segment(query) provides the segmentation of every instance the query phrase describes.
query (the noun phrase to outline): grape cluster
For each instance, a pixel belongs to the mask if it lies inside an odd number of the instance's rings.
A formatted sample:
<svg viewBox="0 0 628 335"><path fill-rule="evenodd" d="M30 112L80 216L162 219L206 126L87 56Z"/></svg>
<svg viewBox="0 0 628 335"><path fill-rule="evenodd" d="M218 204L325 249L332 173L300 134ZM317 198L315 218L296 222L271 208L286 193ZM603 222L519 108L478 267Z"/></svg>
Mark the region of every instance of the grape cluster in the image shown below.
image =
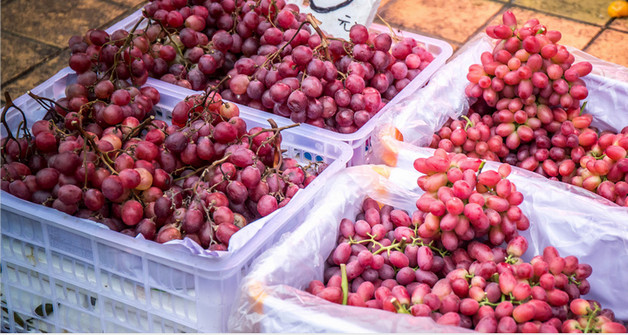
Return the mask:
<svg viewBox="0 0 628 335"><path fill-rule="evenodd" d="M486 33L498 41L493 52L484 52L481 57L481 64L471 65L467 77L470 82L466 91L469 96L483 98L489 106L495 107L501 98L520 98L524 107L534 108L537 103L541 105L579 108L581 100L585 99L588 94L585 83L580 78L591 72L592 66L588 61L574 64L574 57L564 46L556 44L562 36L558 31L550 31L536 19L531 19L518 28L517 21L512 11L506 11L503 15L503 24L486 27Z"/></svg>
<svg viewBox="0 0 628 335"><path fill-rule="evenodd" d="M166 135L162 137L163 147L159 157L167 172L176 177L173 186L151 204L147 204L147 210L154 210L143 219L151 225L166 225L171 232L156 237L158 242L164 242L171 238L178 238L181 231L204 247L209 247L214 250L227 249L230 237L247 223L267 215L286 205L297 192L309 184L324 168L324 164L299 165L295 159L282 157L280 131L292 126L279 128L271 121L272 128L253 127L247 130L246 122L239 117L239 111L235 104L215 100L217 93L190 96L173 107L173 125L164 130Z"/></svg>
<svg viewBox="0 0 628 335"><path fill-rule="evenodd" d="M289 127L263 129L259 126L248 129L235 104L223 102L216 93L192 96L177 104L173 111L173 126L154 118L153 105L160 101L160 93L152 87L118 89L106 96L95 98L93 88L77 83L66 86L66 97L54 101L32 95L49 110L44 119L35 121L30 132L23 121L19 133L2 139L1 189L22 199L45 205L75 216L101 222L114 230L133 236L141 233L145 238L162 243L175 239L190 238L205 248L226 251L231 235L250 222L286 205L298 190L308 185L325 166L321 163L302 167L294 159L282 157L280 131ZM11 107L25 114L9 101L2 116L3 123ZM7 134L12 133L5 123Z"/></svg>
<svg viewBox="0 0 628 335"><path fill-rule="evenodd" d="M628 193L628 126L618 134L591 127L592 115L584 113L585 106L580 107L580 101L588 96L587 89L581 78L591 71L591 64L587 62L573 64L573 56L557 43L561 33L548 31L535 20L528 21L522 28L511 30L517 24L511 12L505 12L503 19L504 24L487 28L489 35L502 39L493 53L485 52L482 56L483 65L475 64L470 67L468 77L471 82L467 88L467 95L480 98L470 109L464 120L450 120L434 134L430 146L485 159L503 162L536 172L553 180L558 180L586 188L622 206L626 206ZM519 78L511 82L505 78ZM525 84L528 78L532 85Z"/></svg>
<svg viewBox="0 0 628 335"><path fill-rule="evenodd" d="M130 33L125 30L118 30L110 35L105 30L95 29L89 29L84 36L72 36L68 42L72 54L69 59L69 67L76 72L78 76L77 82L85 86L93 86L93 94L96 98L105 99L115 88L125 88L132 85L138 87L145 84L155 65L155 60L149 51L151 38L154 39L158 33L150 29L145 32L141 30L134 30Z"/></svg>
<svg viewBox="0 0 628 335"><path fill-rule="evenodd" d="M412 38L400 39L387 33L371 33L362 25L351 26L350 41L329 37L321 31L314 18L300 12L298 6L279 0L243 1L239 0L201 1L183 1L155 0L144 6L144 14L149 20L147 27L129 32L119 31L113 34L117 37L124 33L134 37L117 49L125 55L115 69L133 75L146 70L150 76L194 90L204 90L210 87L220 87L220 93L224 99L290 118L295 122L306 123L343 133L353 133L371 119L383 105L409 84L435 57Z"/></svg>
<svg viewBox="0 0 628 335"><path fill-rule="evenodd" d="M616 320L611 310L602 308L598 302L579 298L591 290L587 279L592 273L591 265L580 263L575 256L561 257L556 249L550 246L527 262L521 258L528 248L528 241L516 231L527 229L527 223L517 206L523 199L506 177L510 174L510 165L502 164L497 171L481 171L481 161L438 149L434 156L415 161L416 170L428 174L419 178L418 185L429 195L418 198L416 211L412 215L388 205L382 206L372 199L366 198L355 221L345 218L340 221L338 243L328 258L323 281L310 281L307 292L334 303L387 310L392 312L432 318L436 323L473 329L482 332L625 332L626 328Z"/></svg>

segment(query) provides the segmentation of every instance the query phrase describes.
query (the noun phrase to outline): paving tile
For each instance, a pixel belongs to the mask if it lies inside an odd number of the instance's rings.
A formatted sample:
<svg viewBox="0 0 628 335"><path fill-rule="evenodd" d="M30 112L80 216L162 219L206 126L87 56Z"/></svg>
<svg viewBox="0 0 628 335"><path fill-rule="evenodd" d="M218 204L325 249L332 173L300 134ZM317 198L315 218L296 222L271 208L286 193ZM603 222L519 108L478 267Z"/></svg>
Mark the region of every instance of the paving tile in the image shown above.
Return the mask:
<svg viewBox="0 0 628 335"><path fill-rule="evenodd" d="M608 15L607 8L610 0L588 0L584 1L564 0L513 0L513 4L522 6L537 10L586 22L599 25L603 25L611 19Z"/></svg>
<svg viewBox="0 0 628 335"><path fill-rule="evenodd" d="M60 50L58 48L36 42L4 31L2 35L1 58L1 65L2 71L1 78L1 82L4 83L18 75L51 54Z"/></svg>
<svg viewBox="0 0 628 335"><path fill-rule="evenodd" d="M97 0L57 0L53 1L47 0L16 0L3 7L1 15L2 29L62 48L67 47L67 41L73 35L82 34L91 28L99 27L125 12L125 9L117 5Z"/></svg>
<svg viewBox="0 0 628 335"><path fill-rule="evenodd" d="M602 28L596 26L577 22L568 19L562 18L552 15L545 14L517 7L511 7L510 9L515 15L520 26L530 19L536 18L550 30L557 30L562 33L562 37L559 42L560 44L572 46L582 50L589 42ZM488 24L502 24L502 15L500 14Z"/></svg>
<svg viewBox="0 0 628 335"><path fill-rule="evenodd" d="M380 10L387 4L392 0L381 0L379 7L379 11Z"/></svg>
<svg viewBox="0 0 628 335"><path fill-rule="evenodd" d="M14 99L24 94L29 90L35 87L54 75L62 69L68 66L68 61L70 54L69 49L66 49L60 54L54 57L33 69L33 70L7 85L2 85L2 102L4 105L4 92L8 91L13 99Z"/></svg>
<svg viewBox="0 0 628 335"><path fill-rule="evenodd" d="M610 25L610 27L615 29L628 32L628 17L624 18L616 18Z"/></svg>
<svg viewBox="0 0 628 335"><path fill-rule="evenodd" d="M415 31L423 34L447 39L454 42L462 43L503 7L503 4L491 1L483 0L450 1L428 0L405 1L400 0L392 0L380 14L392 25L406 30Z"/></svg>
<svg viewBox="0 0 628 335"><path fill-rule="evenodd" d="M628 33L616 31L611 29L607 29L601 33L585 51L599 58L628 67Z"/></svg>

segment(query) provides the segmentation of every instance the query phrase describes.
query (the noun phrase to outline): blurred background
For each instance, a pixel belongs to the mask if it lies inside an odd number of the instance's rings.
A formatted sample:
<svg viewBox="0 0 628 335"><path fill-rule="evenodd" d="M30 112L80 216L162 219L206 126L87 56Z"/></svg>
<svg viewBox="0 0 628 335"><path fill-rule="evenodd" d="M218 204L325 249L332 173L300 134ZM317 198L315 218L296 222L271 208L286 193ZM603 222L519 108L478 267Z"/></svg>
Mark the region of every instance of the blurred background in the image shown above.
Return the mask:
<svg viewBox="0 0 628 335"><path fill-rule="evenodd" d="M550 29L562 31L563 37L560 44L573 46L604 60L628 67L628 18L611 18L607 11L610 0L465 0L453 1L431 0L382 0L377 14L393 27L445 40L457 50L475 35L483 31L487 25L501 22L501 14L506 10L512 10L520 22L536 17ZM68 66L69 52L67 41L72 35L81 35L91 28L106 28L141 8L148 1L138 0L1 0L1 91L8 91L14 99L44 81L60 70Z"/></svg>

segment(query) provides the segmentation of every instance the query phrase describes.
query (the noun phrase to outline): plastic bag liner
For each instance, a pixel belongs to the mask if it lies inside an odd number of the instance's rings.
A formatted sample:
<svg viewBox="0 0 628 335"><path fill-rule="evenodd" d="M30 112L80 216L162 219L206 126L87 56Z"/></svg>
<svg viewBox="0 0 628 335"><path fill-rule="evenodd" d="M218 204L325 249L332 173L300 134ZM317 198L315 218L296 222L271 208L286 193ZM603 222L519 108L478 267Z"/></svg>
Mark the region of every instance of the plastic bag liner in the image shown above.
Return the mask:
<svg viewBox="0 0 628 335"><path fill-rule="evenodd" d="M368 196L382 203L412 212L416 209L415 202L422 193L415 181L420 175L411 165L415 158L432 156L433 149L407 146L399 151L399 167L373 165L352 167L336 175L319 194L313 209L294 233L284 235L278 244L261 255L243 281L230 317L228 328L230 332L463 332L463 328L438 325L429 318L398 314L379 310L333 304L303 291L311 280L323 280L326 259L336 245L339 222L345 217L353 220L360 210L363 199ZM528 261L535 255L541 254L545 246L554 245L562 256L575 255L581 262L591 264L594 272L590 278L591 290L586 298L599 300L604 308L612 308L619 319L628 320L628 309L622 299L628 292L628 272L623 270L628 266L628 208L608 206L610 202L585 190L563 183L550 181L537 174L514 167L510 179L524 195L522 210L531 220L530 230L520 233L529 239L529 248L523 258ZM500 163L488 162L484 169L496 170Z"/></svg>
<svg viewBox="0 0 628 335"><path fill-rule="evenodd" d="M428 146L432 139L432 134L441 128L450 117L455 119L468 112L469 106L475 102L475 98L468 98L465 93L465 88L469 82L466 77L470 64L481 64L480 59L482 53L493 49L494 41L483 33L476 36L459 51L456 56L434 74L427 86L406 98L382 115L372 137L373 149L366 160L371 163L384 163L391 166L395 166L397 146L395 142L401 141L418 146ZM593 64L593 72L583 78L589 91L585 111L595 116L592 125L602 130L612 130L618 133L624 126L628 126L628 68L601 60L569 46L568 50L574 54L575 62L588 61Z"/></svg>

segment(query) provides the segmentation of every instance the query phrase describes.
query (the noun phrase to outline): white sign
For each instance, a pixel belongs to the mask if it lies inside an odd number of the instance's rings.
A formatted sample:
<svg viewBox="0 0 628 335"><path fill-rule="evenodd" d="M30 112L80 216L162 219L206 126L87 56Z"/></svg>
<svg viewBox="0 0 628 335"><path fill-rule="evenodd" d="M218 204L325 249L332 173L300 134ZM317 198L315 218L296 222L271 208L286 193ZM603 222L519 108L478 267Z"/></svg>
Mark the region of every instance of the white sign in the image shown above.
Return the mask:
<svg viewBox="0 0 628 335"><path fill-rule="evenodd" d="M327 34L340 38L349 39L349 33L351 26L357 23L369 27L373 20L379 6L381 0L287 0L288 3L293 3L298 5L302 13L310 13L318 20L322 22L320 26Z"/></svg>

